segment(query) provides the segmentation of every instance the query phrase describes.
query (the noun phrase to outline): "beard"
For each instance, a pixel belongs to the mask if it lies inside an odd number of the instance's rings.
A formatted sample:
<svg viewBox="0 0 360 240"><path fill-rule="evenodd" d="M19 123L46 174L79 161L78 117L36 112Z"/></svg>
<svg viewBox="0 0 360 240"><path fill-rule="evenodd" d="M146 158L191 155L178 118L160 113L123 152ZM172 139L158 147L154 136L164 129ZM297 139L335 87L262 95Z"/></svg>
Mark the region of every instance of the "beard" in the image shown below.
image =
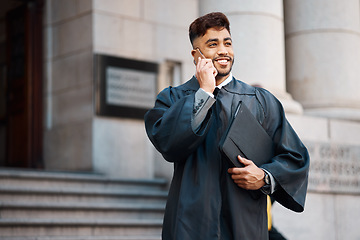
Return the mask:
<svg viewBox="0 0 360 240"><path fill-rule="evenodd" d="M223 69L216 67L215 62L216 59L213 59L213 63L218 73L217 74L218 77L223 77L229 75L232 69L234 62L234 58L229 58L231 59L230 62L230 67L226 69Z"/></svg>

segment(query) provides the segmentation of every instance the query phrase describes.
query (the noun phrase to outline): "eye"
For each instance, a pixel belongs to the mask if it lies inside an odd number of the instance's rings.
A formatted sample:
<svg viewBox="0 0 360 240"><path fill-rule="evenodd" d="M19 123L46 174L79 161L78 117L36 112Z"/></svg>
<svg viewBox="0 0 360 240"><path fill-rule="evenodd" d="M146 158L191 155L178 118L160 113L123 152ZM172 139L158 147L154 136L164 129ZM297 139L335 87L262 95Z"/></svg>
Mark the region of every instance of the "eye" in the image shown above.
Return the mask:
<svg viewBox="0 0 360 240"><path fill-rule="evenodd" d="M217 43L211 43L210 42L209 47L216 47L217 45Z"/></svg>

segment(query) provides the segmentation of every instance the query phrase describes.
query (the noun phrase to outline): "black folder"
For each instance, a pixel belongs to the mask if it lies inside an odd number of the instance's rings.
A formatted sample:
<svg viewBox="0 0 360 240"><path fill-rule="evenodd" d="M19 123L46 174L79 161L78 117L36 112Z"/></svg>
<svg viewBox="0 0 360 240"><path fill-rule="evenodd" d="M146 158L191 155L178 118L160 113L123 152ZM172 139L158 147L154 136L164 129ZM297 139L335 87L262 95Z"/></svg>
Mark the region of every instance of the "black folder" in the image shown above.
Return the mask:
<svg viewBox="0 0 360 240"><path fill-rule="evenodd" d="M237 156L239 155L253 161L258 167L270 161L274 154L274 145L272 140L264 129L255 118L247 107L241 102L239 102L233 118L230 123L228 128L221 140L219 146L221 151L222 151L235 167L244 167L238 160Z"/></svg>

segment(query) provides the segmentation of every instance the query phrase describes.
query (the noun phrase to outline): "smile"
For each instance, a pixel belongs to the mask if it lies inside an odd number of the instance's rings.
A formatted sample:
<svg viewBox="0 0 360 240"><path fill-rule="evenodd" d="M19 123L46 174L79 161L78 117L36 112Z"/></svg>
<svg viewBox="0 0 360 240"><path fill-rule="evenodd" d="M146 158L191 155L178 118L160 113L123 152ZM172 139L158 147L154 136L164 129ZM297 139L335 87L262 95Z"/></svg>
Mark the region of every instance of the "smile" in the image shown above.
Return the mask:
<svg viewBox="0 0 360 240"><path fill-rule="evenodd" d="M225 64L229 61L227 60L218 60L218 63L223 64Z"/></svg>
<svg viewBox="0 0 360 240"><path fill-rule="evenodd" d="M228 64L231 60L230 58L219 58L214 60L219 64L224 66Z"/></svg>

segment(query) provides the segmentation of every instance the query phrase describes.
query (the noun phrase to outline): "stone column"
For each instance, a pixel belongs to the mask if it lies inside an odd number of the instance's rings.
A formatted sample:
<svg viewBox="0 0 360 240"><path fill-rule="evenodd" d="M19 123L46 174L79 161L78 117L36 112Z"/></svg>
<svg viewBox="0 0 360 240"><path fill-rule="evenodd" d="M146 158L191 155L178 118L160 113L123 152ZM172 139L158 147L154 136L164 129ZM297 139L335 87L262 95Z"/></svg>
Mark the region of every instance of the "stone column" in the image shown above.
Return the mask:
<svg viewBox="0 0 360 240"><path fill-rule="evenodd" d="M286 92L285 75L284 31L283 12L283 1L279 0L267 1L237 0L222 1L214 0L199 0L199 8L200 16L210 12L219 11L227 15L230 21L230 28L234 44L235 62L233 73L235 77L250 84L259 84L270 91L280 99L287 113L302 113L302 106L298 103L292 100L291 96Z"/></svg>
<svg viewBox="0 0 360 240"><path fill-rule="evenodd" d="M93 101L92 94L93 90L92 71L92 22L91 1L55 1L45 0L44 38L45 47L44 66L44 103L45 107L44 116L44 162L46 170L67 171L85 171L87 172L92 170L92 133Z"/></svg>
<svg viewBox="0 0 360 240"><path fill-rule="evenodd" d="M359 79L360 73L360 21L359 0L316 0L294 0L292 1L284 1L285 15L286 49L288 90L296 100L302 103L307 113L319 116L360 120L360 83Z"/></svg>

